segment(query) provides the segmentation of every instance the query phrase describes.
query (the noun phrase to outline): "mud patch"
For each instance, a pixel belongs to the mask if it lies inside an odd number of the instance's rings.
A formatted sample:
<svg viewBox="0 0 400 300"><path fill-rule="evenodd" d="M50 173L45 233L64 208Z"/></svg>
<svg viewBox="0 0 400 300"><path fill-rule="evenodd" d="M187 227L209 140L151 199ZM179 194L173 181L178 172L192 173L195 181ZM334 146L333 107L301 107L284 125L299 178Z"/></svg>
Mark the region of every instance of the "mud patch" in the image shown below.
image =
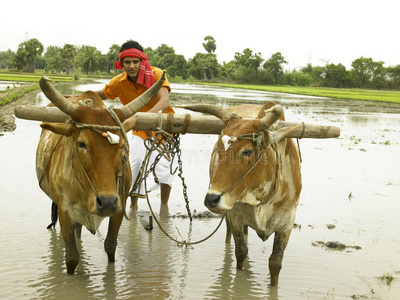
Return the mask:
<svg viewBox="0 0 400 300"><path fill-rule="evenodd" d="M195 209L192 214L192 218L195 219L204 219L217 218L221 218L221 216L220 214L216 214L209 211L197 212ZM184 219L189 217L187 214L179 213L176 214L171 216L173 218L179 218Z"/></svg>
<svg viewBox="0 0 400 300"><path fill-rule="evenodd" d="M324 248L328 250L332 250L341 251L353 249L358 250L359 250L363 249L359 246L349 246L344 244L337 241L332 241L324 242L320 241L316 241L311 243L313 244L311 245Z"/></svg>

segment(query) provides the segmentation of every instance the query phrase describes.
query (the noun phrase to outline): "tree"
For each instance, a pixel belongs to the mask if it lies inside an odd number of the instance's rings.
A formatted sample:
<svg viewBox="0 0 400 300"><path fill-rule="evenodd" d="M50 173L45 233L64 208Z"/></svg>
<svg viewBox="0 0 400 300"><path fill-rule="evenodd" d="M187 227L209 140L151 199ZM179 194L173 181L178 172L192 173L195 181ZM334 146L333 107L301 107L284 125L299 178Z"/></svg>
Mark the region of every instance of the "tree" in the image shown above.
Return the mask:
<svg viewBox="0 0 400 300"><path fill-rule="evenodd" d="M274 79L275 84L276 83L278 82L278 78L283 74L283 69L282 64L286 64L288 63L284 58L280 52L278 52L274 54L273 53L270 59L264 63L263 68L269 72L270 72Z"/></svg>
<svg viewBox="0 0 400 300"><path fill-rule="evenodd" d="M232 60L229 62L223 62L221 66L219 66L219 72L218 76L219 78L228 79L234 79L233 75L236 68L236 63Z"/></svg>
<svg viewBox="0 0 400 300"><path fill-rule="evenodd" d="M175 58L175 52L174 48L169 46L165 44L162 44L154 51L153 55L152 60L154 63L154 65L162 69L168 69L168 67L172 66Z"/></svg>
<svg viewBox="0 0 400 300"><path fill-rule="evenodd" d="M167 54L175 54L175 52L174 48L169 46L165 44L161 44L155 51L155 55L158 55L159 57L163 57Z"/></svg>
<svg viewBox="0 0 400 300"><path fill-rule="evenodd" d="M331 63L326 65L326 73L324 82L324 86L338 88L350 87L351 85L351 80L349 72L346 69L344 65L340 64L336 65Z"/></svg>
<svg viewBox="0 0 400 300"><path fill-rule="evenodd" d="M111 70L114 70L115 68L115 64L118 60L118 58L120 47L118 44L113 44L109 49L108 54L107 52L108 68L108 74L110 74Z"/></svg>
<svg viewBox="0 0 400 300"><path fill-rule="evenodd" d="M310 79L310 84L314 86L322 86L322 83L325 78L326 72L326 68L321 66L316 66L314 67L310 64L307 65L307 66L301 69L301 72L306 74L309 75Z"/></svg>
<svg viewBox="0 0 400 300"><path fill-rule="evenodd" d="M216 43L215 39L211 36L206 36L204 39L205 42L202 44L205 49L208 53L214 53L216 49Z"/></svg>
<svg viewBox="0 0 400 300"><path fill-rule="evenodd" d="M81 68L82 66L82 72L89 74L99 70L100 66L99 62L101 57L101 53L95 47L91 46L83 45L79 51L82 59Z"/></svg>
<svg viewBox="0 0 400 300"><path fill-rule="evenodd" d="M388 77L389 83L391 88L400 89L400 65L398 65L394 67L388 67L386 72Z"/></svg>
<svg viewBox="0 0 400 300"><path fill-rule="evenodd" d="M206 60L206 54L202 53L196 53L194 57L193 58L189 60L189 67L190 75L198 79L202 79L207 80L207 74L206 69L207 71Z"/></svg>
<svg viewBox="0 0 400 300"><path fill-rule="evenodd" d="M61 71L65 66L64 60L63 59L61 55L61 48L57 46L48 46L44 55L44 57L46 60L46 68L47 70L55 72L60 73Z"/></svg>
<svg viewBox="0 0 400 300"><path fill-rule="evenodd" d="M188 78L187 77L186 66L187 68L187 62L184 56L182 55L176 55L173 64L175 68L175 76L180 76L184 79Z"/></svg>
<svg viewBox="0 0 400 300"><path fill-rule="evenodd" d="M352 62L352 66L353 68L351 72L352 76L357 87L361 87L369 88L367 87L382 88L386 84L385 69L383 66L384 62L375 62L370 58L366 58L362 57Z"/></svg>
<svg viewBox="0 0 400 300"><path fill-rule="evenodd" d="M61 51L61 55L65 62L66 72L69 75L72 68L72 62L75 56L77 51L75 46L71 44L65 44L62 49Z"/></svg>
<svg viewBox="0 0 400 300"><path fill-rule="evenodd" d="M381 89L386 87L387 83L386 73L387 71L385 67L382 65L385 64L381 61L377 62L373 62L372 69L373 76L372 77L371 87L377 89Z"/></svg>
<svg viewBox="0 0 400 300"><path fill-rule="evenodd" d="M7 51L1 52L0 53L0 68L3 69L10 69L13 67L13 63L15 55L16 55L15 52L14 52L9 49Z"/></svg>
<svg viewBox="0 0 400 300"><path fill-rule="evenodd" d="M351 72L355 83L357 87L367 87L372 77L372 74L371 65L374 61L370 58L366 58L362 57L355 60L351 64L353 68Z"/></svg>
<svg viewBox="0 0 400 300"><path fill-rule="evenodd" d="M212 79L214 79L216 71L218 70L218 62L215 54L211 53L207 53L209 54L206 54L206 64L208 72L209 72L211 80Z"/></svg>
<svg viewBox="0 0 400 300"><path fill-rule="evenodd" d="M243 53L236 52L234 56L234 61L235 61L237 65L246 67L255 70L257 70L260 66L263 61L262 57L260 52L258 53L253 54L253 51L248 48L247 48L245 49L244 49Z"/></svg>
<svg viewBox="0 0 400 300"><path fill-rule="evenodd" d="M47 63L45 58L42 56L38 56L35 62L35 69L38 70L38 69L42 71L46 68Z"/></svg>
<svg viewBox="0 0 400 300"><path fill-rule="evenodd" d="M239 82L247 83L256 82L260 82L261 74L259 68L263 60L261 56L261 53L257 53L253 54L253 51L246 47L242 53L236 52L234 56L235 69L234 70L232 76L233 79Z"/></svg>
<svg viewBox="0 0 400 300"><path fill-rule="evenodd" d="M25 68L27 72L34 72L35 68L35 64L36 58L42 54L44 49L42 44L35 38L21 43L18 48L16 55L14 59L14 65L19 71Z"/></svg>

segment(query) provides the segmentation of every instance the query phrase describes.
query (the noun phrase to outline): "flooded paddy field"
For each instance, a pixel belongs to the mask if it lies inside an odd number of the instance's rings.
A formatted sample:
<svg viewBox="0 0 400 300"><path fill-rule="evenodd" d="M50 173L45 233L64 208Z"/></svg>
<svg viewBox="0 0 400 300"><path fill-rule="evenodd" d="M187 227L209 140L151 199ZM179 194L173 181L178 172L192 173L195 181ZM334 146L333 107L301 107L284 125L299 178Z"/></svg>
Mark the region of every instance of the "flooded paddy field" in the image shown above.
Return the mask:
<svg viewBox="0 0 400 300"><path fill-rule="evenodd" d="M208 241L189 247L179 246L168 238L156 225L152 231L148 231L141 225L141 218L148 216L149 208L145 200L140 200L138 215L130 221L124 219L120 231L115 264L109 264L103 246L109 220L104 220L97 233L93 235L84 229L79 247L81 258L75 276L67 276L64 258L64 246L59 225L51 231L45 228L50 222L50 201L38 186L35 170L35 153L40 131L39 122L16 119L16 131L0 136L0 280L1 299L260 299L382 299L397 300L400 296L400 191L399 160L400 115L398 106L372 106L368 103L359 103L272 93L189 85L173 84L172 104L200 102L218 103L226 107L243 103L262 103L273 101L282 105L287 121L338 126L342 135L336 139L300 139L303 186L296 218L296 224L286 249L278 288L269 287L268 258L272 250L272 237L264 243L251 229L248 238L249 254L243 270L235 270L234 244L225 244L225 224ZM216 135L181 135L182 158L191 211L206 212L203 202L208 185L208 164ZM217 227L220 218L195 218L191 224L187 218L176 217L186 212L180 179L176 177L168 207L161 206L157 192L150 193L150 202L164 229L176 239L196 241L205 237ZM77 86L61 85L57 87L62 93L68 94L100 89L106 83L102 81L96 84ZM45 105L49 102L40 94L31 104ZM187 113L181 109L176 109L176 113Z"/></svg>

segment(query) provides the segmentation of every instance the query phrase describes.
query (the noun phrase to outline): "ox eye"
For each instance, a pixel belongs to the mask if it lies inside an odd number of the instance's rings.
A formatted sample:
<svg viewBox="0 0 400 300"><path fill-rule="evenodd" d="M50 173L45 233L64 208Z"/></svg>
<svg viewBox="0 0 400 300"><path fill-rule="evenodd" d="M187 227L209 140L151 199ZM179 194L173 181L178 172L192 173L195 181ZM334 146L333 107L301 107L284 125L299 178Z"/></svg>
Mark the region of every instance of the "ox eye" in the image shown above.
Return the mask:
<svg viewBox="0 0 400 300"><path fill-rule="evenodd" d="M244 150L241 154L241 155L246 156L251 156L253 154L253 150L251 149L246 149L248 150Z"/></svg>
<svg viewBox="0 0 400 300"><path fill-rule="evenodd" d="M79 148L87 149L87 147L85 143L80 141L78 141L77 144Z"/></svg>

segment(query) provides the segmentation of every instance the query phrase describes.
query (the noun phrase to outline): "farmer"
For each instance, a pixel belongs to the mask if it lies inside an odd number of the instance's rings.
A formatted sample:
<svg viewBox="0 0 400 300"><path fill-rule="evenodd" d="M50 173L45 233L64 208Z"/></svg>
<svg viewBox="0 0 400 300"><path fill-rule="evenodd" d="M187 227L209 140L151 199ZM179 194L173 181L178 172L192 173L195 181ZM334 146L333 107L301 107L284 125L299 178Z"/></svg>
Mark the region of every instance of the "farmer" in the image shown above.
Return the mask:
<svg viewBox="0 0 400 300"><path fill-rule="evenodd" d="M135 41L128 41L121 46L116 67L125 71L121 74L116 76L101 90L96 92L103 100L119 98L124 105L132 101L147 90L150 87L162 76L163 71L155 67L151 67L141 45ZM144 140L149 138L148 131L134 131L127 134L130 147L130 152L129 157L132 171L133 185L140 169L146 152L144 144ZM156 174L158 178L161 192L161 204L167 204L173 182L174 176L170 174L170 163L163 156L156 166ZM140 112L147 112L156 113L160 110L165 113L174 113L169 101L170 85L166 77L163 85L150 103L140 110ZM139 190L131 191L130 195L131 199L131 210L134 211L138 210L137 199L145 197L144 181ZM150 175L146 181L147 191L155 190L159 186ZM157 153L153 153L150 163L151 166Z"/></svg>

